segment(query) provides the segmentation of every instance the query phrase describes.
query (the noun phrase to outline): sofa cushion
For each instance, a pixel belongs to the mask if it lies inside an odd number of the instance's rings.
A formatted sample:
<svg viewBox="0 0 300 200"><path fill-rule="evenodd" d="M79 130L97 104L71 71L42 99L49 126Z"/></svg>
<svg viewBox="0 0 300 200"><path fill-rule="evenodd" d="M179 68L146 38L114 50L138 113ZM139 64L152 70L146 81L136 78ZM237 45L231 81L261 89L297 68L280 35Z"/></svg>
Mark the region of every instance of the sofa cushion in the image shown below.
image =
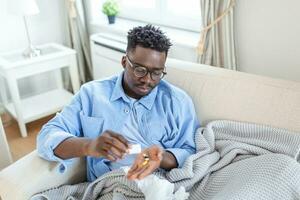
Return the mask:
<svg viewBox="0 0 300 200"><path fill-rule="evenodd" d="M196 109L198 115L203 126L212 120L223 119L250 122L268 125L280 128L283 128L294 131L300 131L300 83L291 81L276 79L255 75L204 65L186 62L173 59L168 59L167 64L167 74L166 79L172 83L185 90L193 99Z"/></svg>

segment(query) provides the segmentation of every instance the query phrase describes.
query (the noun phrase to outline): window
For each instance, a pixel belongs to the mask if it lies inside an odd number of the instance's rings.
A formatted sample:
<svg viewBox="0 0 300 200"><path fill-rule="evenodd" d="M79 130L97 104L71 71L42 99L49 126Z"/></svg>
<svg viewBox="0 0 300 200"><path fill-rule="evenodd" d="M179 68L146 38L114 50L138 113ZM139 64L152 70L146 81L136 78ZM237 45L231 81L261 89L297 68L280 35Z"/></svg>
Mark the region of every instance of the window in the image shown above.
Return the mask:
<svg viewBox="0 0 300 200"><path fill-rule="evenodd" d="M201 28L201 19L200 0L118 0L120 3L121 13L120 11L119 17L146 22L167 26L190 30L195 31L199 31ZM91 14L94 19L101 14L101 5L106 0L90 0L92 13Z"/></svg>

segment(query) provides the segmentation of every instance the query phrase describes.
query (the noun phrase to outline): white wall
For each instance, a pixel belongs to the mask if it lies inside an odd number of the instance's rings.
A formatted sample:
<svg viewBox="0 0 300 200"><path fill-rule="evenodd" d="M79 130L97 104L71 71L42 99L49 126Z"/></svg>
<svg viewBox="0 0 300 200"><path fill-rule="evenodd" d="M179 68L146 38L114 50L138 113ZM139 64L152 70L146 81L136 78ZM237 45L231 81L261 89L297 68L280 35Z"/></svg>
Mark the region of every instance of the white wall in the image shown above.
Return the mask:
<svg viewBox="0 0 300 200"><path fill-rule="evenodd" d="M236 21L236 37L237 43L238 69L241 71L257 74L286 79L300 81L300 11L300 0L237 0L236 15L235 17Z"/></svg>
<svg viewBox="0 0 300 200"><path fill-rule="evenodd" d="M40 10L39 14L35 16L31 16L29 20L29 25L32 42L35 45L41 44L49 42L56 42L62 44L66 43L66 38L64 20L64 10L63 12L64 0L36 0ZM8 12L9 5L16 0L0 0L0 53L3 52L16 49L25 49L27 45L27 41L23 19L19 17L13 15ZM19 81L19 85L21 92L21 96L27 96L28 94L37 93L41 92L41 91L53 88L55 82L51 80L53 75L42 74L29 79L23 79Z"/></svg>

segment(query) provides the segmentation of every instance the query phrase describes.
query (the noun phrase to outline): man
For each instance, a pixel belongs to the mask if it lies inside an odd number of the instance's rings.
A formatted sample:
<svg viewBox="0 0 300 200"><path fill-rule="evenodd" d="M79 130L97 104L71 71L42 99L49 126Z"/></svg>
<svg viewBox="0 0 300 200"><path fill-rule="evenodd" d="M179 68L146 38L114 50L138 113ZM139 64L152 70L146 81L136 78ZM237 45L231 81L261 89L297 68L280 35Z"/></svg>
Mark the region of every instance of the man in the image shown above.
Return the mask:
<svg viewBox="0 0 300 200"><path fill-rule="evenodd" d="M87 165L87 175L88 181L92 181L106 172L125 166L132 166L126 176L130 179L141 179L150 174L158 168L169 170L177 167L181 167L188 156L195 153L194 134L199 125L191 99L186 93L162 79L166 73L165 65L167 54L171 44L168 38L157 28L151 25L134 28L128 32L128 41L126 55L122 57L121 63L124 69L122 74L103 80L92 81L83 85L80 90L74 97L71 103L67 106L43 127L37 138L37 146L39 155L46 159L61 162L61 171L67 170L68 165L72 163L72 157L86 157ZM137 155L128 154L132 144L141 144L143 151Z"/></svg>

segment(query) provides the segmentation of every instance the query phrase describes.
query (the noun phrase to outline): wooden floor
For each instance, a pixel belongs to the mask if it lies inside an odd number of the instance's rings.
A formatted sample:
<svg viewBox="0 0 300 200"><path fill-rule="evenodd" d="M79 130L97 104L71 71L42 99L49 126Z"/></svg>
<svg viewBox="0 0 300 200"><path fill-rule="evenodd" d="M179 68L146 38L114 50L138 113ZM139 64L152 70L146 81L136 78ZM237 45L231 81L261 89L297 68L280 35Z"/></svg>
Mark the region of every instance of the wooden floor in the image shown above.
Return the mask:
<svg viewBox="0 0 300 200"><path fill-rule="evenodd" d="M36 147L36 137L40 130L43 125L53 117L53 115L49 116L46 117L30 123L26 124L28 135L26 138L22 138L19 129L17 121L13 119L7 114L6 113L1 115L2 120L3 122L4 128L9 145L13 160L14 161L15 161L34 150Z"/></svg>

